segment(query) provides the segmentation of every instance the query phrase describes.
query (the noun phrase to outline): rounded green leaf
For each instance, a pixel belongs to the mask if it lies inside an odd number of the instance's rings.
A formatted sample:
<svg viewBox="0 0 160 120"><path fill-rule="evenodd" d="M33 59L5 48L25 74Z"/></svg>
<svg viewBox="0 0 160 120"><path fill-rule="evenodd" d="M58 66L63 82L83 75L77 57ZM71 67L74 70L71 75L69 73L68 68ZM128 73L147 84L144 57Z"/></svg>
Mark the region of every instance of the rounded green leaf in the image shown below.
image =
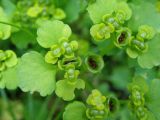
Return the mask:
<svg viewBox="0 0 160 120"><path fill-rule="evenodd" d="M132 89L132 87L137 86L140 88L143 93L147 93L148 91L148 86L145 80L142 76L136 76L133 78L133 82L128 85L128 88L130 92Z"/></svg>
<svg viewBox="0 0 160 120"><path fill-rule="evenodd" d="M16 89L18 85L17 70L17 66L13 67L7 69L1 73L2 77L1 75L0 85L1 83L0 88L2 88L6 87L8 89Z"/></svg>
<svg viewBox="0 0 160 120"><path fill-rule="evenodd" d="M115 9L116 5L116 0L96 0L96 2L93 2L95 3L89 5L87 9L89 13L90 17L94 24L95 23L100 23L102 19L103 16L107 14L111 14Z"/></svg>
<svg viewBox="0 0 160 120"><path fill-rule="evenodd" d="M69 26L65 24L62 21L56 20L52 21L49 21L43 22L39 28L38 29L37 33L38 37L37 35L37 40L40 45L45 48L48 48L55 44L57 44L59 41L60 40L64 38L68 39L69 38L71 34L71 30Z"/></svg>
<svg viewBox="0 0 160 120"><path fill-rule="evenodd" d="M30 45L37 43L36 39L36 35L34 36L33 37L31 33L31 35L26 33L26 32L21 30L21 31L16 32L12 33L11 40L14 45L19 49L25 49ZM33 31L29 30L34 34L36 34L36 31L31 30Z"/></svg>
<svg viewBox="0 0 160 120"><path fill-rule="evenodd" d="M160 48L160 44L159 46L160 40L160 35L156 35L158 36L155 36L152 40L148 42L148 51L144 53L142 53L142 54L138 56L138 61L139 65L143 68L147 68L149 69L155 66L156 66L160 65L160 53L159 55Z"/></svg>
<svg viewBox="0 0 160 120"><path fill-rule="evenodd" d="M75 96L74 91L76 88L79 89L84 89L85 85L84 81L79 79L75 84L71 84L68 82L66 81L68 80L59 80L56 84L56 91L55 91L58 97L60 97L67 101L69 101L73 99L74 99Z"/></svg>
<svg viewBox="0 0 160 120"><path fill-rule="evenodd" d="M153 27L159 32L160 32L160 25L159 23L160 19L160 15L157 10L156 7L156 5L149 2L145 0L139 0L138 3L131 2L130 5L130 6L132 10L132 14L133 12L131 19L129 21L129 28L130 28L135 32L136 32L138 27L142 25L149 25Z"/></svg>
<svg viewBox="0 0 160 120"><path fill-rule="evenodd" d="M67 106L65 109L65 112L63 114L63 120L75 120L73 119L80 120L88 120L86 116L86 106L81 102L76 101L72 103L71 103L68 105Z"/></svg>
<svg viewBox="0 0 160 120"><path fill-rule="evenodd" d="M124 20L129 20L131 18L132 14L132 10L131 10L126 2L119 2L116 7L115 10L116 14L118 12L122 13L121 12L124 14ZM119 18L119 20L120 20L120 19Z"/></svg>
<svg viewBox="0 0 160 120"><path fill-rule="evenodd" d="M155 79L153 80L152 80L149 91L148 95L147 93L146 105L149 110L154 116L156 119L157 120L159 120L160 118L160 113L159 115L160 107L159 101L160 99L160 93L159 95L160 91L159 87L160 85L160 79ZM153 119L148 119L151 120Z"/></svg>
<svg viewBox="0 0 160 120"><path fill-rule="evenodd" d="M39 92L41 96L44 96L49 95L54 91L55 87L55 78L56 70L55 66L49 64L45 62L44 57L40 54L38 52L32 51L31 52L24 54L20 60L19 64L18 65L18 71L19 87L25 92L26 92L30 91L31 93L35 92Z"/></svg>

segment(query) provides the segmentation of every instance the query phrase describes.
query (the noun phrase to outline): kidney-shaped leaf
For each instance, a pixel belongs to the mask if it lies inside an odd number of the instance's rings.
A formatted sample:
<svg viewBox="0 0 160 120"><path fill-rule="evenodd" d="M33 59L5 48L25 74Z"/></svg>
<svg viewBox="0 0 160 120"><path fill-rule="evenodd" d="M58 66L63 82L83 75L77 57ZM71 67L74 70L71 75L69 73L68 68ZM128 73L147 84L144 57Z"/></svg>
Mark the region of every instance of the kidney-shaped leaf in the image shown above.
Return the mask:
<svg viewBox="0 0 160 120"><path fill-rule="evenodd" d="M75 120L73 119L80 120L88 120L86 116L86 106L81 102L76 101L72 103L71 103L65 108L65 112L63 114L63 120Z"/></svg>
<svg viewBox="0 0 160 120"><path fill-rule="evenodd" d="M160 35L156 35L158 36L155 36L152 40L148 42L148 51L145 53L141 54L138 58L138 62L141 67L150 69L151 68L155 66L156 66L160 65L160 53L159 55L160 48L160 44L159 46L160 42Z"/></svg>
<svg viewBox="0 0 160 120"><path fill-rule="evenodd" d="M45 62L44 58L43 57L40 53L33 51L30 52L25 54L24 54L20 60L19 64L18 65L18 71L19 87L25 92L31 91L30 92L32 93L36 91L40 93L41 96L45 96L50 94L54 91L55 87L55 78L56 70L55 66L49 64Z"/></svg>
<svg viewBox="0 0 160 120"><path fill-rule="evenodd" d="M38 37L37 35L37 40L40 45L45 48L49 48L50 47L54 44L58 43L59 40L64 38L68 39L69 38L71 34L71 30L69 26L68 25L63 23L64 22L57 20L53 20L55 21L48 21L42 22L41 26L38 29L37 33Z"/></svg>
<svg viewBox="0 0 160 120"><path fill-rule="evenodd" d="M114 10L116 6L116 0L95 0L97 1L89 5L87 9L91 18L93 22L93 23L97 23L101 22L102 18L105 14L111 14Z"/></svg>

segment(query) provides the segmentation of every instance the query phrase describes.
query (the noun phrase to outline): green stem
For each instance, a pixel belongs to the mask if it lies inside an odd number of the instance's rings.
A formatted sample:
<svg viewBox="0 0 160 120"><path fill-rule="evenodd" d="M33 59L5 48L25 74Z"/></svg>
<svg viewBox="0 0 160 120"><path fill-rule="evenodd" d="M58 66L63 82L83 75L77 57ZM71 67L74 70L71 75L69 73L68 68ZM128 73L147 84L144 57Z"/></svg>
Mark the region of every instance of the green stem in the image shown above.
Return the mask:
<svg viewBox="0 0 160 120"><path fill-rule="evenodd" d="M38 115L37 116L36 120L41 120L42 119L44 115L48 104L52 96L48 96L45 100L41 107L41 108Z"/></svg>
<svg viewBox="0 0 160 120"><path fill-rule="evenodd" d="M34 37L34 34L33 34L29 31L26 29L19 26L15 25L11 23L3 22L5 21L0 21L1 24L4 24L9 25L13 27L17 28L25 32L31 36Z"/></svg>
<svg viewBox="0 0 160 120"><path fill-rule="evenodd" d="M8 106L8 110L13 120L16 120L15 114L14 113L12 107L9 102L5 91L4 89L1 89L1 95L4 101L6 101Z"/></svg>
<svg viewBox="0 0 160 120"><path fill-rule="evenodd" d="M60 99L58 97L55 101L55 102L52 107L48 115L48 119L46 120L52 120L52 117L54 113L56 110L56 109L60 102Z"/></svg>
<svg viewBox="0 0 160 120"><path fill-rule="evenodd" d="M61 115L62 117L63 111L59 112L60 113L56 116L55 120L60 120Z"/></svg>
<svg viewBox="0 0 160 120"><path fill-rule="evenodd" d="M34 110L33 101L32 94L30 93L28 93L28 110L29 120L34 120Z"/></svg>

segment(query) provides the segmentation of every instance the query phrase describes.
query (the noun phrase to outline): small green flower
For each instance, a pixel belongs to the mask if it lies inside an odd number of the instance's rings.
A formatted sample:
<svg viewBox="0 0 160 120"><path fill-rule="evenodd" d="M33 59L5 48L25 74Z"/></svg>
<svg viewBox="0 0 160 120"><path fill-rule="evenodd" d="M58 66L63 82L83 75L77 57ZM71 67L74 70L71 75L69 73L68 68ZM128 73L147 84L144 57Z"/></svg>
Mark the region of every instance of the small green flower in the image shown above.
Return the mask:
<svg viewBox="0 0 160 120"><path fill-rule="evenodd" d="M60 45L54 45L51 47L52 55L55 57L60 57L63 53L64 55L64 49L60 47L58 46Z"/></svg>
<svg viewBox="0 0 160 120"><path fill-rule="evenodd" d="M139 87L135 85L135 86L132 87L132 92L130 98L134 105L136 106L140 106L144 105L145 100L144 99L144 94L141 92Z"/></svg>
<svg viewBox="0 0 160 120"><path fill-rule="evenodd" d="M72 44L66 41L63 41L62 43L61 41L62 47L64 50L64 56L67 58L74 57L74 51L77 50L78 45L79 44L75 42L77 41L72 41Z"/></svg>
<svg viewBox="0 0 160 120"><path fill-rule="evenodd" d="M60 8L56 8L53 15L54 15L54 18L60 20L64 19L66 16L65 12Z"/></svg>
<svg viewBox="0 0 160 120"><path fill-rule="evenodd" d="M120 24L124 24L124 23L126 19L126 15L124 11L120 10L116 12L116 17L118 21Z"/></svg>
<svg viewBox="0 0 160 120"><path fill-rule="evenodd" d="M143 52L147 51L148 46L147 45L146 43L137 39L133 39L131 42L132 46L138 50L139 51Z"/></svg>
<svg viewBox="0 0 160 120"><path fill-rule="evenodd" d="M74 51L78 50L78 42L76 41L71 41L70 44L72 47Z"/></svg>
<svg viewBox="0 0 160 120"><path fill-rule="evenodd" d="M90 30L91 36L92 36L94 40L100 40L109 39L110 38L110 34L114 32L114 26L111 24L107 24L107 25L103 23L99 23L101 24L96 24L92 26Z"/></svg>
<svg viewBox="0 0 160 120"><path fill-rule="evenodd" d="M124 22L130 19L132 15L132 11L126 2L120 2L120 4L119 2L115 8L115 12L117 20L118 18L119 23L123 24Z"/></svg>
<svg viewBox="0 0 160 120"><path fill-rule="evenodd" d="M139 27L138 30L137 38L142 41L145 40L149 40L153 38L155 34L155 29L154 31L153 27L147 25L143 25Z"/></svg>
<svg viewBox="0 0 160 120"><path fill-rule="evenodd" d="M136 112L137 116L140 120L147 120L148 118L148 113L147 115L148 110L144 107L142 106L140 106L136 108Z"/></svg>
<svg viewBox="0 0 160 120"><path fill-rule="evenodd" d="M37 4L33 5L35 6L30 7L27 11L27 15L30 17L35 18L42 12L43 8Z"/></svg>
<svg viewBox="0 0 160 120"><path fill-rule="evenodd" d="M74 64L70 64L72 65L67 66L65 76L64 74L64 79L65 77L67 81L68 80L69 83L72 84L76 84L79 73L80 74L79 70L75 70L75 68Z"/></svg>
<svg viewBox="0 0 160 120"><path fill-rule="evenodd" d="M9 67L13 67L14 66L18 63L18 59L15 53L11 50L5 50L7 51L0 50L0 71L2 71Z"/></svg>
<svg viewBox="0 0 160 120"><path fill-rule="evenodd" d="M107 14L102 17L102 21L106 24L110 24L114 26L114 29L119 29L120 25L117 18L112 15L114 14Z"/></svg>
<svg viewBox="0 0 160 120"><path fill-rule="evenodd" d="M45 60L47 63L54 64L58 61L58 57L54 57L53 55L53 51L48 51L46 55L45 56Z"/></svg>
<svg viewBox="0 0 160 120"><path fill-rule="evenodd" d="M119 106L119 103L117 98L113 96L111 96L107 98L107 108L110 113L114 113L118 110Z"/></svg>
<svg viewBox="0 0 160 120"><path fill-rule="evenodd" d="M95 89L91 91L93 92L88 96L87 100L87 104L93 106L98 110L104 110L105 108L105 104L104 104L106 101L106 97L101 94L98 90Z"/></svg>
<svg viewBox="0 0 160 120"><path fill-rule="evenodd" d="M45 61L48 63L55 64L58 60L59 57L63 54L64 54L64 49L58 46L59 45L54 45L51 47L51 50L47 52L46 56L45 54Z"/></svg>
<svg viewBox="0 0 160 120"><path fill-rule="evenodd" d="M8 67L12 67L16 65L18 63L18 59L15 53L11 50L6 50L5 53L7 57L5 61L5 65Z"/></svg>
<svg viewBox="0 0 160 120"><path fill-rule="evenodd" d="M137 58L139 55L140 54L144 53L148 51L148 43L145 42L135 38L132 38L130 42L129 41L129 46L126 50L127 54L132 58Z"/></svg>
<svg viewBox="0 0 160 120"><path fill-rule="evenodd" d="M128 28L120 28L122 29L115 31L117 32L117 36L116 34L117 38L116 41L114 43L116 46L120 48L124 46L128 45L132 38L132 34L130 29Z"/></svg>
<svg viewBox="0 0 160 120"><path fill-rule="evenodd" d="M88 55L85 59L85 64L87 68L90 72L95 73L99 72L103 69L104 65L104 62L102 57L98 55L94 54L90 54L92 55Z"/></svg>
<svg viewBox="0 0 160 120"><path fill-rule="evenodd" d="M66 69L68 65L69 66L72 64L78 67L82 64L82 61L80 57L72 57L68 58L64 57L63 59L58 61L58 68L62 70Z"/></svg>
<svg viewBox="0 0 160 120"><path fill-rule="evenodd" d="M98 120L96 119L100 120L104 120L103 119L105 115L105 111L103 110L89 109L89 107L86 111L86 113L87 117L91 120Z"/></svg>

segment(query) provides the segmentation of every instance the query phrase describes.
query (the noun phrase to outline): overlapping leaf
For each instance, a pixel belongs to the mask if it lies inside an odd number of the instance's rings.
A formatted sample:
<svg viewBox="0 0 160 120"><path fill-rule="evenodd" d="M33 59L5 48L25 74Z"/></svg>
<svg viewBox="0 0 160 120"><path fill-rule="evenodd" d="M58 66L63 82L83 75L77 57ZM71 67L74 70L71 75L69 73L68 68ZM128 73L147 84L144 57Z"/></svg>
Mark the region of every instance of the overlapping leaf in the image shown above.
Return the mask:
<svg viewBox="0 0 160 120"><path fill-rule="evenodd" d="M160 65L160 53L159 55L160 48L160 44L159 46L160 42L160 35L156 35L158 36L155 36L152 40L148 42L148 51L145 53L141 53L143 54L139 55L138 60L139 65L143 68L149 68L149 69L155 66L156 66Z"/></svg>
<svg viewBox="0 0 160 120"><path fill-rule="evenodd" d="M18 85L17 70L17 66L14 67L10 68L9 68L4 71L1 73L0 84L0 88L15 89L16 89Z"/></svg>
<svg viewBox="0 0 160 120"><path fill-rule="evenodd" d="M35 92L39 92L41 96L45 96L50 94L54 91L55 87L55 76L56 70L55 66L48 64L44 61L44 57L39 53L34 51L31 51L31 52L24 54L20 60L18 67L18 71L19 87L25 92L26 92L30 91L31 93Z"/></svg>
<svg viewBox="0 0 160 120"><path fill-rule="evenodd" d="M156 30L160 32L160 23L159 25L160 18L160 14L157 10L156 8L156 4L154 4L145 0L140 0L142 1L134 2L130 3L130 7L132 8L132 12L133 14L131 20L130 19L128 26L129 24L129 26L133 31L137 31L137 28L141 25L149 25L155 28Z"/></svg>
<svg viewBox="0 0 160 120"><path fill-rule="evenodd" d="M93 2L95 3L89 5L87 9L89 13L91 20L92 18L93 23L97 23L101 22L102 18L105 14L111 14L114 10L116 6L116 0L96 0L96 2Z"/></svg>
<svg viewBox="0 0 160 120"><path fill-rule="evenodd" d="M69 38L71 34L71 30L69 26L63 23L62 21L55 20L53 21L47 21L43 22L39 28L38 29L37 33L38 37L37 35L37 40L40 45L45 48L49 48L54 44L58 43L60 39L64 39L65 37L65 39Z"/></svg>
<svg viewBox="0 0 160 120"><path fill-rule="evenodd" d="M73 119L80 120L88 120L86 116L86 106L81 102L76 101L72 103L71 103L65 108L65 112L63 114L63 120L75 120Z"/></svg>

